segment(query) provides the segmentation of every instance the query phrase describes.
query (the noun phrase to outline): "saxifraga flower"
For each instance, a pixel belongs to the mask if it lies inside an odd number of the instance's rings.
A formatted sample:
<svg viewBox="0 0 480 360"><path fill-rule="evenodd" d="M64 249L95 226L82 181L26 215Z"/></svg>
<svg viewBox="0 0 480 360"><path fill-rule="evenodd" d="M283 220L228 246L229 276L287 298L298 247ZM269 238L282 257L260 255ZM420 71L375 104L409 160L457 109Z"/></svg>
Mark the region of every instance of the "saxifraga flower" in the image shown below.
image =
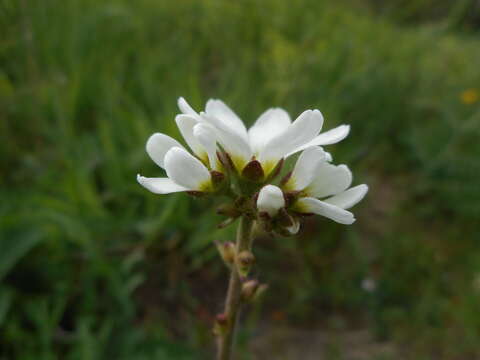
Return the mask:
<svg viewBox="0 0 480 360"><path fill-rule="evenodd" d="M300 214L318 214L343 224L352 224L355 220L353 214L347 210L361 200L369 189L365 184L350 188L353 176L346 165L331 165L332 157L319 146L337 143L347 136L351 127L343 125L321 134L324 119L319 110L305 110L293 123L285 109L273 108L265 111L248 131L238 116L220 100L209 100L203 112L197 112L181 97L178 102L181 113L174 118L181 133L194 155L189 153L178 141L164 134L156 133L149 138L146 145L147 152L154 162L166 171L167 177L159 178L149 178L137 175L138 182L153 193L162 194L185 191L196 193L211 193L224 189L222 193L235 200L222 208L225 215L234 218L244 213L257 218L268 229L284 235L298 233ZM274 177L286 158L301 151L293 169L277 187L274 183ZM236 182L248 184L235 191L219 184Z"/></svg>
<svg viewBox="0 0 480 360"><path fill-rule="evenodd" d="M294 212L304 214L317 214L331 219L342 224L352 224L355 220L353 213L347 210L362 200L368 191L368 186L363 184L350 188L352 181L352 173L346 165L334 165L330 163L331 157L319 147L312 147L307 149L300 155L292 172L284 183L283 188L289 201L290 208Z"/></svg>
<svg viewBox="0 0 480 360"><path fill-rule="evenodd" d="M339 142L347 136L351 127L347 125L341 125L327 132L320 134L324 120L320 110L307 110L298 116L296 120L292 122L288 113L280 108L273 108L266 110L248 131L241 119L221 100L213 99L208 100L204 112L197 113L183 98L178 99L178 105L183 114L178 115L176 120L182 134L194 152L197 145L195 139L191 136L193 128L203 123L213 126L212 136L216 136L216 140L226 151L240 174L244 170L248 163L255 160L260 163L265 177L273 170L280 160L288 157L311 146L320 146L333 144Z"/></svg>

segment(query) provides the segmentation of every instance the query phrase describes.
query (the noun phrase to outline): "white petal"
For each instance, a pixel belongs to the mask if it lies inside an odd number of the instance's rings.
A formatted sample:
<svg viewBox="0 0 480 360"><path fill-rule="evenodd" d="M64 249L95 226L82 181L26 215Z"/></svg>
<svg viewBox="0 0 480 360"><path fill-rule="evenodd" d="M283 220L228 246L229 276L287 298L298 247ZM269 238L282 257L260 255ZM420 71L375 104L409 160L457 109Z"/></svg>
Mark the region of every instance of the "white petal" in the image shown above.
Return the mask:
<svg viewBox="0 0 480 360"><path fill-rule="evenodd" d="M215 128L217 135L217 140L231 157L238 171L241 171L247 162L251 160L252 154L249 143L229 126L215 117L210 116L202 112L202 116L204 120Z"/></svg>
<svg viewBox="0 0 480 360"><path fill-rule="evenodd" d="M173 180L176 183L190 190L207 191L211 190L211 177L209 172L202 162L190 154L183 148L175 147L170 149L165 156L165 169L169 178Z"/></svg>
<svg viewBox="0 0 480 360"><path fill-rule="evenodd" d="M317 167L323 162L327 161L327 153L322 150L324 149L314 146L316 147L311 147L302 152L298 159L296 163L293 171L288 181L283 188L289 190L297 191L302 190L310 184L315 176Z"/></svg>
<svg viewBox="0 0 480 360"><path fill-rule="evenodd" d="M149 138L146 144L146 150L149 155L154 162L161 167L164 168L164 158L167 152L173 147L178 147L183 148L183 146L176 140L171 137L161 133L155 133Z"/></svg>
<svg viewBox="0 0 480 360"><path fill-rule="evenodd" d="M196 139L201 145L207 154L210 166L214 170L218 170L219 163L217 157L217 143L215 129L208 123L203 122L196 124L193 130L193 133Z"/></svg>
<svg viewBox="0 0 480 360"><path fill-rule="evenodd" d="M276 215L279 210L285 206L285 201L282 190L276 186L272 185L265 185L260 191L257 201L257 207L259 212L266 212L272 217Z"/></svg>
<svg viewBox="0 0 480 360"><path fill-rule="evenodd" d="M340 165L336 166L326 162L322 162L317 168L313 180L305 190L305 192L311 196L319 198L337 194L344 191L351 185L352 179L352 174L346 165Z"/></svg>
<svg viewBox="0 0 480 360"><path fill-rule="evenodd" d="M320 134L313 139L307 143L295 149L286 155L287 157L297 152L305 149L312 146L320 146L333 144L339 142L348 136L350 129L350 125L341 125L326 132Z"/></svg>
<svg viewBox="0 0 480 360"><path fill-rule="evenodd" d="M287 227L287 230L293 235L297 234L300 228L300 223L297 219L293 219L294 221L293 225L289 227Z"/></svg>
<svg viewBox="0 0 480 360"><path fill-rule="evenodd" d="M232 128L235 132L246 140L248 139L246 130L245 126L243 122L225 103L220 100L216 99L209 99L206 105L205 112L210 116L216 118L227 126Z"/></svg>
<svg viewBox="0 0 480 360"><path fill-rule="evenodd" d="M178 192L187 191L188 189L175 183L171 179L167 178L150 178L144 177L138 174L137 177L137 181L143 186L150 191L157 194L165 194Z"/></svg>
<svg viewBox="0 0 480 360"><path fill-rule="evenodd" d="M368 187L365 183L351 188L339 194L324 200L326 202L344 209L348 209L352 207L362 200L368 191Z"/></svg>
<svg viewBox="0 0 480 360"><path fill-rule="evenodd" d="M354 215L350 212L334 205L309 197L305 198L301 198L294 204L294 209L300 212L308 213L312 213L327 217L339 223L344 224L352 224L355 220Z"/></svg>
<svg viewBox="0 0 480 360"><path fill-rule="evenodd" d="M254 124L248 131L250 144L253 152L258 154L264 147L267 142L287 129L291 122L289 114L284 110L280 108L271 108L261 114Z"/></svg>
<svg viewBox="0 0 480 360"><path fill-rule="evenodd" d="M180 131L185 140L189 146L192 150L198 157L203 158L206 154L205 150L194 135L193 131L194 125L198 124L198 120L194 117L190 115L181 114L176 116L175 120Z"/></svg>
<svg viewBox="0 0 480 360"><path fill-rule="evenodd" d="M277 136L273 138L266 144L264 149L259 154L258 159L267 170L266 173L272 170L276 163L283 157L297 148L309 142L320 132L323 124L323 116L319 110L307 110L302 113L287 129Z"/></svg>
<svg viewBox="0 0 480 360"><path fill-rule="evenodd" d="M183 97L179 97L177 103L178 106L180 110L183 114L191 115L195 117L198 117L199 115L187 102Z"/></svg>

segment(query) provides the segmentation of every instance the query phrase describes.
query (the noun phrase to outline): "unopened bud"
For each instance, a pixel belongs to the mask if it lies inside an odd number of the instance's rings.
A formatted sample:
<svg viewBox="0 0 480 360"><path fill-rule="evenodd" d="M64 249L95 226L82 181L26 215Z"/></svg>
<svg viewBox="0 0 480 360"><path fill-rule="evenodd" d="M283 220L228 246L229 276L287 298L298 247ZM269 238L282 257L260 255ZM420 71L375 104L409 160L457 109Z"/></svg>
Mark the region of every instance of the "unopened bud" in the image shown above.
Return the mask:
<svg viewBox="0 0 480 360"><path fill-rule="evenodd" d="M258 280L249 280L243 283L242 288L242 299L247 302L252 300L260 284L259 284Z"/></svg>
<svg viewBox="0 0 480 360"><path fill-rule="evenodd" d="M228 322L228 318L226 314L225 313L221 313L216 315L216 322L222 325L226 325Z"/></svg>
<svg viewBox="0 0 480 360"><path fill-rule="evenodd" d="M257 201L257 208L259 212L266 212L272 217L276 215L279 210L285 206L285 201L282 190L278 187L273 185L265 185L260 191Z"/></svg>
<svg viewBox="0 0 480 360"><path fill-rule="evenodd" d="M264 177L264 171L261 164L258 160L252 160L246 165L242 171L242 176L251 181L256 182L261 181Z"/></svg>
<svg viewBox="0 0 480 360"><path fill-rule="evenodd" d="M268 284L261 284L256 280L248 280L243 283L242 288L242 300L246 302L253 302L259 299L265 292L268 288Z"/></svg>
<svg viewBox="0 0 480 360"><path fill-rule="evenodd" d="M217 314L215 318L215 322L213 331L215 335L219 336L223 336L225 333L228 327L228 318L226 314L222 313L221 314Z"/></svg>
<svg viewBox="0 0 480 360"><path fill-rule="evenodd" d="M228 242L224 242L216 241L215 244L223 261L224 261L227 266L229 266L234 263L236 251L235 246L232 242L226 241Z"/></svg>
<svg viewBox="0 0 480 360"><path fill-rule="evenodd" d="M260 284L257 288L255 293L253 296L252 301L256 301L260 299L266 291L267 290L269 286L266 284Z"/></svg>
<svg viewBox="0 0 480 360"><path fill-rule="evenodd" d="M240 276L246 277L255 261L255 257L254 256L250 251L246 250L244 250L237 254L236 261L237 268Z"/></svg>

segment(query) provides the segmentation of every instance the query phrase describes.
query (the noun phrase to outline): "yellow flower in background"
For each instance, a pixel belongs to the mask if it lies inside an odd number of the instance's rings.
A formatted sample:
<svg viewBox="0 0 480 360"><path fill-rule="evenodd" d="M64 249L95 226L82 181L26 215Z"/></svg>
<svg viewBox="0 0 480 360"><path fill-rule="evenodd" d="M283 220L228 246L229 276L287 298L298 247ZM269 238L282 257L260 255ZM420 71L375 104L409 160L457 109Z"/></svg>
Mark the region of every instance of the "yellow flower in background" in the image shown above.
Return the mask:
<svg viewBox="0 0 480 360"><path fill-rule="evenodd" d="M460 99L463 104L469 105L473 104L480 100L480 94L478 90L473 88L465 90L460 94Z"/></svg>

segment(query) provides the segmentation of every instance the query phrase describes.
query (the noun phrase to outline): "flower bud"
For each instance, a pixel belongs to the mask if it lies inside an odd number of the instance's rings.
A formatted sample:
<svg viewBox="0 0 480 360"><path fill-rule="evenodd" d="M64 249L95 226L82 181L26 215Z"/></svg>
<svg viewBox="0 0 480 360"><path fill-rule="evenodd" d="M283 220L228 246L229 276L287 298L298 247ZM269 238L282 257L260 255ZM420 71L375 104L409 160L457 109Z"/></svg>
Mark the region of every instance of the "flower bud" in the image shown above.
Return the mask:
<svg viewBox="0 0 480 360"><path fill-rule="evenodd" d="M266 284L260 284L257 288L253 296L252 301L257 301L265 292L268 288L268 285Z"/></svg>
<svg viewBox="0 0 480 360"><path fill-rule="evenodd" d="M247 302L251 301L253 298L260 284L258 280L249 280L243 283L242 286L242 292L241 290L242 295L242 299Z"/></svg>
<svg viewBox="0 0 480 360"><path fill-rule="evenodd" d="M215 318L215 322L214 326L213 331L215 335L220 336L224 335L228 327L228 318L226 314L222 313L221 314L217 314Z"/></svg>
<svg viewBox="0 0 480 360"><path fill-rule="evenodd" d="M242 171L242 176L251 181L256 182L262 180L264 177L264 171L262 167L260 162L256 160L252 160L246 165Z"/></svg>
<svg viewBox="0 0 480 360"><path fill-rule="evenodd" d="M260 191L257 201L257 208L259 212L264 212L268 213L272 218L277 214L279 210L285 206L285 201L282 190L276 186L272 185L265 185Z"/></svg>
<svg viewBox="0 0 480 360"><path fill-rule="evenodd" d="M224 242L216 241L215 244L223 261L224 261L227 266L229 266L233 264L235 260L235 256L236 252L235 246L232 242L228 242L230 241Z"/></svg>
<svg viewBox="0 0 480 360"><path fill-rule="evenodd" d="M225 313L221 313L216 315L216 322L222 325L226 325L228 322L228 318L226 314Z"/></svg>
<svg viewBox="0 0 480 360"><path fill-rule="evenodd" d="M236 263L239 274L242 277L246 277L255 261L255 257L254 256L250 251L246 250L245 250L236 255Z"/></svg>

